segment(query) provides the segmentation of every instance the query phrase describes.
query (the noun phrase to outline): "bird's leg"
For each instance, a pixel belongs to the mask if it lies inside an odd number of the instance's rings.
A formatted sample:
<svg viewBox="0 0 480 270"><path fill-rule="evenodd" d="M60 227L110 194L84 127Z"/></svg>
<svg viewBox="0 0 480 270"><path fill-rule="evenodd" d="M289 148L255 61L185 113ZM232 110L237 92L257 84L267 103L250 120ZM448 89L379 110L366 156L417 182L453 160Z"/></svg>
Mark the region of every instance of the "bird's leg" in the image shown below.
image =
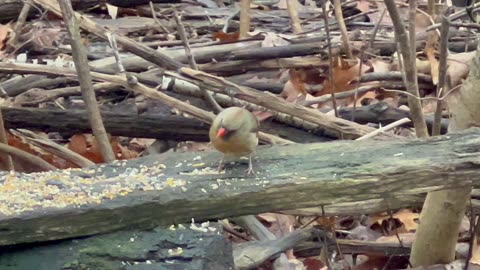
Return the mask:
<svg viewBox="0 0 480 270"><path fill-rule="evenodd" d="M249 166L247 170L247 175L255 175L255 171L253 169L252 159L252 155L249 155Z"/></svg>
<svg viewBox="0 0 480 270"><path fill-rule="evenodd" d="M224 166L223 167L224 158L223 156L219 162L218 167L217 169L219 173L221 172Z"/></svg>

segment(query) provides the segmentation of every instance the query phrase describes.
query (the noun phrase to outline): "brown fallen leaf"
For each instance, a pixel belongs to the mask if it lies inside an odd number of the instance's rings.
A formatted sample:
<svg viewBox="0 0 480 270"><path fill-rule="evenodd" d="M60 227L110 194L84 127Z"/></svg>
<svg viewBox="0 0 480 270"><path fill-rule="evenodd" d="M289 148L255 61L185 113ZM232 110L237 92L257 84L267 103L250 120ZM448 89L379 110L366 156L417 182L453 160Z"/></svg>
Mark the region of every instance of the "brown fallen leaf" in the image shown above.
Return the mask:
<svg viewBox="0 0 480 270"><path fill-rule="evenodd" d="M226 33L222 31L217 31L219 32L213 32L212 35L212 40L216 41L225 42L231 42L238 41L239 39L239 31L232 32L228 33Z"/></svg>
<svg viewBox="0 0 480 270"><path fill-rule="evenodd" d="M389 244L399 244L399 239L398 241L399 237L401 241L403 246L411 246L415 238L415 233L399 233L397 238L397 235L383 236L378 238L375 242Z"/></svg>
<svg viewBox="0 0 480 270"><path fill-rule="evenodd" d="M4 49L9 38L10 34L12 31L11 27L8 25L6 25L0 24L0 51Z"/></svg>
<svg viewBox="0 0 480 270"><path fill-rule="evenodd" d="M385 213L369 216L370 224L383 226L387 233L391 234L395 234L395 229L396 229L396 232L408 232L415 231L418 225L416 221L419 217L419 213L415 213L408 209L402 209L391 215L394 220L392 220L389 214ZM395 220L399 221L401 226L396 228L391 228L394 225L389 225L389 222L394 222Z"/></svg>
<svg viewBox="0 0 480 270"><path fill-rule="evenodd" d="M468 74L470 69L470 65L471 61L475 55L475 51L470 52L460 53L449 55L447 59L447 73L450 78L451 84L452 82L452 87L459 85L463 79L465 79Z"/></svg>
<svg viewBox="0 0 480 270"><path fill-rule="evenodd" d="M363 74L371 68L369 65L363 64L360 71L360 61L358 58L354 60L348 60L338 57L337 56L332 73L333 81L333 89L335 93L339 93L350 90L354 89L356 85L354 82L358 80L359 75ZM330 94L332 91L330 82L328 78L328 73L323 75L328 79L323 81L323 90L316 94L316 96L320 96L326 94Z"/></svg>

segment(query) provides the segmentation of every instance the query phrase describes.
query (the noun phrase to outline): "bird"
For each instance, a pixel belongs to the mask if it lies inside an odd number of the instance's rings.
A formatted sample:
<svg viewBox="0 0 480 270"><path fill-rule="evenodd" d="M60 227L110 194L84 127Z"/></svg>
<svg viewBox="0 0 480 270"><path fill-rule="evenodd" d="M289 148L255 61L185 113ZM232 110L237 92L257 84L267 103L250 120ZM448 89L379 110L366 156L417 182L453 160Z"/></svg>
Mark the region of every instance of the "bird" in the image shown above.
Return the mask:
<svg viewBox="0 0 480 270"><path fill-rule="evenodd" d="M248 156L249 160L249 166L247 171L247 175L255 174L252 163L252 156L255 151L258 144L258 136L259 122L255 115L243 108L239 107L230 107L223 110L217 115L213 121L209 131L209 137L211 142L215 149L224 154L223 158L219 161L218 171L220 172L223 168L224 159L237 158Z"/></svg>

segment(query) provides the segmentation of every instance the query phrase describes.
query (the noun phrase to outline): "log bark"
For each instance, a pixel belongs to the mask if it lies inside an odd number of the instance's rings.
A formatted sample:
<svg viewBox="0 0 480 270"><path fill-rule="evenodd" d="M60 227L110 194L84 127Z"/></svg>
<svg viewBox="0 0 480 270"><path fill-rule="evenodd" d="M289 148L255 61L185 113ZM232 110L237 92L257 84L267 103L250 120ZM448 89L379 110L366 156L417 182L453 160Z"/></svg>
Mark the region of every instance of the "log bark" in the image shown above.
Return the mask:
<svg viewBox="0 0 480 270"><path fill-rule="evenodd" d="M189 229L190 224L185 224L183 228L177 228L173 230L166 228L158 228L148 231L130 230L81 239L70 240L38 246L16 249L12 248L0 250L0 270L52 270L85 269L111 270L126 269L132 270L149 269L215 270L235 269L232 254L231 242L224 238L221 233L223 229L217 224L211 223L206 232ZM195 225L200 228L200 223Z"/></svg>
<svg viewBox="0 0 480 270"><path fill-rule="evenodd" d="M371 105L359 107L354 110L351 108L342 108L338 110L339 116L344 119L352 119L352 115L354 115L354 121L361 124L374 123L381 123L382 126L384 126L399 120L406 117L410 119L410 113L407 111L393 107L384 102L380 102ZM441 118L440 126L441 130L441 134L447 133L448 126L449 120ZM425 115L425 119L428 127L430 131L431 130L434 120L432 115ZM413 123L409 123L404 126L413 127Z"/></svg>
<svg viewBox="0 0 480 270"><path fill-rule="evenodd" d="M188 221L192 218L199 221L266 212L361 201L373 199L382 200L384 209L396 208L405 197L422 194L428 191L469 186L480 186L480 173L478 145L480 129L474 128L467 131L429 139L401 140L393 142L363 141L281 146L260 148L254 162L258 172L255 178L244 178L245 163L227 167L227 172L218 174L214 168L220 157L219 153L174 153L106 164L91 168L31 174L0 174L0 245L60 239L104 233L126 228L152 228L158 225L167 225Z"/></svg>
<svg viewBox="0 0 480 270"><path fill-rule="evenodd" d="M195 119L172 115L123 113L107 112L103 111L102 116L106 129L111 135L118 136L141 138L151 138L163 140L209 142L208 134L209 125ZM0 107L4 115L5 127L11 129L25 128L26 129L39 130L45 132L59 132L65 136L69 136L80 133L90 133L91 129L88 123L86 112L83 110L62 110ZM287 138L293 141L305 143L327 141L332 139L322 136L321 132L311 132L297 128L285 126L279 123L270 121L264 121L261 125L261 130L268 133L277 134L283 138Z"/></svg>
<svg viewBox="0 0 480 270"><path fill-rule="evenodd" d="M186 141L199 141L203 142L208 141L208 130L209 126L197 120L178 116L146 115L109 113L104 112L102 113L107 131L114 136L121 136L143 138L153 138L165 140ZM87 113L83 110L52 110L38 109L16 108L1 108L4 115L4 119L6 128L21 128L39 130L46 132L60 132L66 135L71 135L79 133L91 133L91 128L88 123Z"/></svg>

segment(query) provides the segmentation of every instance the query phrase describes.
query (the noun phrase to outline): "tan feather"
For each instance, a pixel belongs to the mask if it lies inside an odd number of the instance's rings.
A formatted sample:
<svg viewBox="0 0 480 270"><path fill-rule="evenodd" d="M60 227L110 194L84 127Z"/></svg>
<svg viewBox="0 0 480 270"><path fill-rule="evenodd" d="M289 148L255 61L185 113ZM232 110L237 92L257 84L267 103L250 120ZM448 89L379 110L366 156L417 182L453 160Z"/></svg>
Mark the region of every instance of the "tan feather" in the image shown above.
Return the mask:
<svg viewBox="0 0 480 270"><path fill-rule="evenodd" d="M226 156L233 156L237 157L246 156L250 156L255 150L258 143L258 130L259 124L257 118L252 113L245 109L238 107L231 107L220 112L214 120L209 131L209 136L213 146L219 151L222 152ZM220 128L226 129L226 134L223 136L217 136L218 132ZM251 158L250 161L249 171L253 171L251 167Z"/></svg>

